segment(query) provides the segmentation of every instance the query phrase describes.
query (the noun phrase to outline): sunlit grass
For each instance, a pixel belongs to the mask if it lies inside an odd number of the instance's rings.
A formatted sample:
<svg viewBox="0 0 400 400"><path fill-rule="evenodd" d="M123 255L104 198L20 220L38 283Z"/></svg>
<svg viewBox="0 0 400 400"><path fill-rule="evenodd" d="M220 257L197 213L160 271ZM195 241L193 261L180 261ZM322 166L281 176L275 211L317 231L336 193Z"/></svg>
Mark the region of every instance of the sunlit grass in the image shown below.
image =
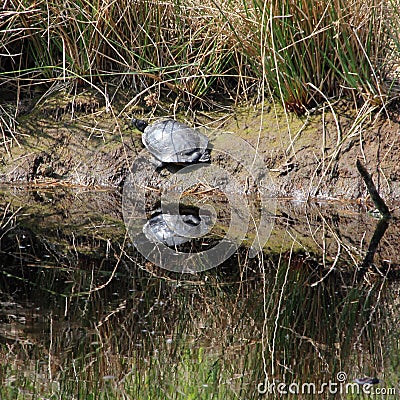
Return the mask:
<svg viewBox="0 0 400 400"><path fill-rule="evenodd" d="M290 109L302 114L306 108L321 102L321 92L327 97L338 97L344 93L365 100L376 99L382 103L384 102L381 86L381 81L388 55L388 40L391 33L398 31L398 26L389 27L386 22L391 19L387 2L373 0L348 2L340 0L330 1L311 1L307 0L300 2L292 0L265 2L254 0L251 8L247 8L246 17L252 22L242 25L245 30L251 29L253 33L251 40L240 40L245 35L237 34L246 54L254 54L252 66L256 73L262 73L271 91L285 103Z"/></svg>
<svg viewBox="0 0 400 400"><path fill-rule="evenodd" d="M162 1L158 0L96 2L69 0L64 2L44 0L36 1L16 0L8 3L2 11L3 21L0 29L1 57L0 83L13 82L20 87L46 81L69 80L78 85L90 83L99 85L111 81L142 94L171 95L186 104L196 105L214 98L236 100L265 91L281 101L291 110L301 113L323 100L321 93L326 97L338 97L344 94L352 98L384 103L390 92L390 85L381 85L394 59L399 58L399 19L395 1L371 0L347 2L343 0L299 1L295 0L245 1L230 0L226 2L193 0L183 3L177 0Z"/></svg>

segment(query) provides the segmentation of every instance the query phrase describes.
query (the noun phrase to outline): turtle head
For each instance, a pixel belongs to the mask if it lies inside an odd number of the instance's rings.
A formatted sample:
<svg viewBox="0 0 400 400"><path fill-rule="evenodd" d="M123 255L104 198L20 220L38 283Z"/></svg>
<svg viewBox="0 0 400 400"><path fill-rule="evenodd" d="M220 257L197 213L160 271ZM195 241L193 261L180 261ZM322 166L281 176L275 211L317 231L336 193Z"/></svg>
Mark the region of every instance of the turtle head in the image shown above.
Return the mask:
<svg viewBox="0 0 400 400"><path fill-rule="evenodd" d="M148 124L146 121L134 118L132 118L131 123L134 127L136 127L139 131L144 132L145 128L149 125Z"/></svg>

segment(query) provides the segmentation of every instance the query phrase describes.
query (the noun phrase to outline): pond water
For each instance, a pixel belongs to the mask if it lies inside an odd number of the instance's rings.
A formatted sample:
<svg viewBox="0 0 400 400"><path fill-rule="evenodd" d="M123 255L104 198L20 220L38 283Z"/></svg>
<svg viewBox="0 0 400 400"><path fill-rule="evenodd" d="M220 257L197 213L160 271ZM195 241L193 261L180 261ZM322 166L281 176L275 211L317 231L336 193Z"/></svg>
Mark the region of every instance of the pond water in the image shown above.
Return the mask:
<svg viewBox="0 0 400 400"><path fill-rule="evenodd" d="M226 261L212 269L197 273L177 273L157 267L135 250L122 218L121 194L117 191L38 185L27 187L5 187L0 193L0 313L1 399L249 399L272 398L399 398L400 339L399 228L397 220L381 222L367 213L363 205L341 202L298 202L278 199L273 229L263 252L250 259L246 240ZM199 247L216 245L224 230L222 223L210 237L193 245L183 244L183 251L198 251ZM352 382L365 377L376 378L380 381L371 387Z"/></svg>

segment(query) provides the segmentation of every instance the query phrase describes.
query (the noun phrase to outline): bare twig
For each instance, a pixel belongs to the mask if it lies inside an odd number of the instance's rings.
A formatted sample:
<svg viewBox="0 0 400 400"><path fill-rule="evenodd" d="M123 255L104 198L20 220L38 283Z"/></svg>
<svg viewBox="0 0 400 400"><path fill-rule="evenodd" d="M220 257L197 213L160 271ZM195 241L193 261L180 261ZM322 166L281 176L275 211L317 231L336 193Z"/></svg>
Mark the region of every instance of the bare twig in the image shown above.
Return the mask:
<svg viewBox="0 0 400 400"><path fill-rule="evenodd" d="M391 217L389 209L379 194L373 181L371 176L365 167L358 159L356 163L357 168L365 183L368 191L372 199L382 218L387 219Z"/></svg>

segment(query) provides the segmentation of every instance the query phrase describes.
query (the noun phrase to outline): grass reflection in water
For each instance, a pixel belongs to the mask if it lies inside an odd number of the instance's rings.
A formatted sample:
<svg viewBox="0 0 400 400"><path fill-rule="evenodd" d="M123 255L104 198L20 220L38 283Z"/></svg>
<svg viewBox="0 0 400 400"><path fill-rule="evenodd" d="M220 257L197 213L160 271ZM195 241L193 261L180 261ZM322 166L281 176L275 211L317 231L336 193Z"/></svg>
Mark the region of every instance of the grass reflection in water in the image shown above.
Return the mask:
<svg viewBox="0 0 400 400"><path fill-rule="evenodd" d="M386 229L384 246L377 246L374 265L367 269L361 280L357 281L356 267L363 262L376 222L349 209L336 211L329 205L313 209L281 205L273 235L262 258L249 260L244 247L220 267L197 275L180 275L155 268L132 250L124 240L124 227L118 223L117 207L90 214L90 218L82 221L82 201L76 208L73 201L68 206L69 216L57 213L66 201L67 195L41 210L47 215L35 213L33 203L19 211L10 220L3 218L1 241L1 314L0 333L1 381L0 398L5 399L49 398L54 399L249 399L261 397L256 387L267 378L269 383L315 383L316 387L329 380L336 382L337 372L346 372L348 381L365 376L377 376L384 387L395 387L399 362L399 289L392 240L397 240L398 233L393 223ZM20 207L14 202L6 211L10 217ZM104 204L111 205L113 196L105 195ZM307 398L301 394L287 394L288 398ZM386 261L391 253L392 267ZM327 391L318 398L332 395Z"/></svg>

